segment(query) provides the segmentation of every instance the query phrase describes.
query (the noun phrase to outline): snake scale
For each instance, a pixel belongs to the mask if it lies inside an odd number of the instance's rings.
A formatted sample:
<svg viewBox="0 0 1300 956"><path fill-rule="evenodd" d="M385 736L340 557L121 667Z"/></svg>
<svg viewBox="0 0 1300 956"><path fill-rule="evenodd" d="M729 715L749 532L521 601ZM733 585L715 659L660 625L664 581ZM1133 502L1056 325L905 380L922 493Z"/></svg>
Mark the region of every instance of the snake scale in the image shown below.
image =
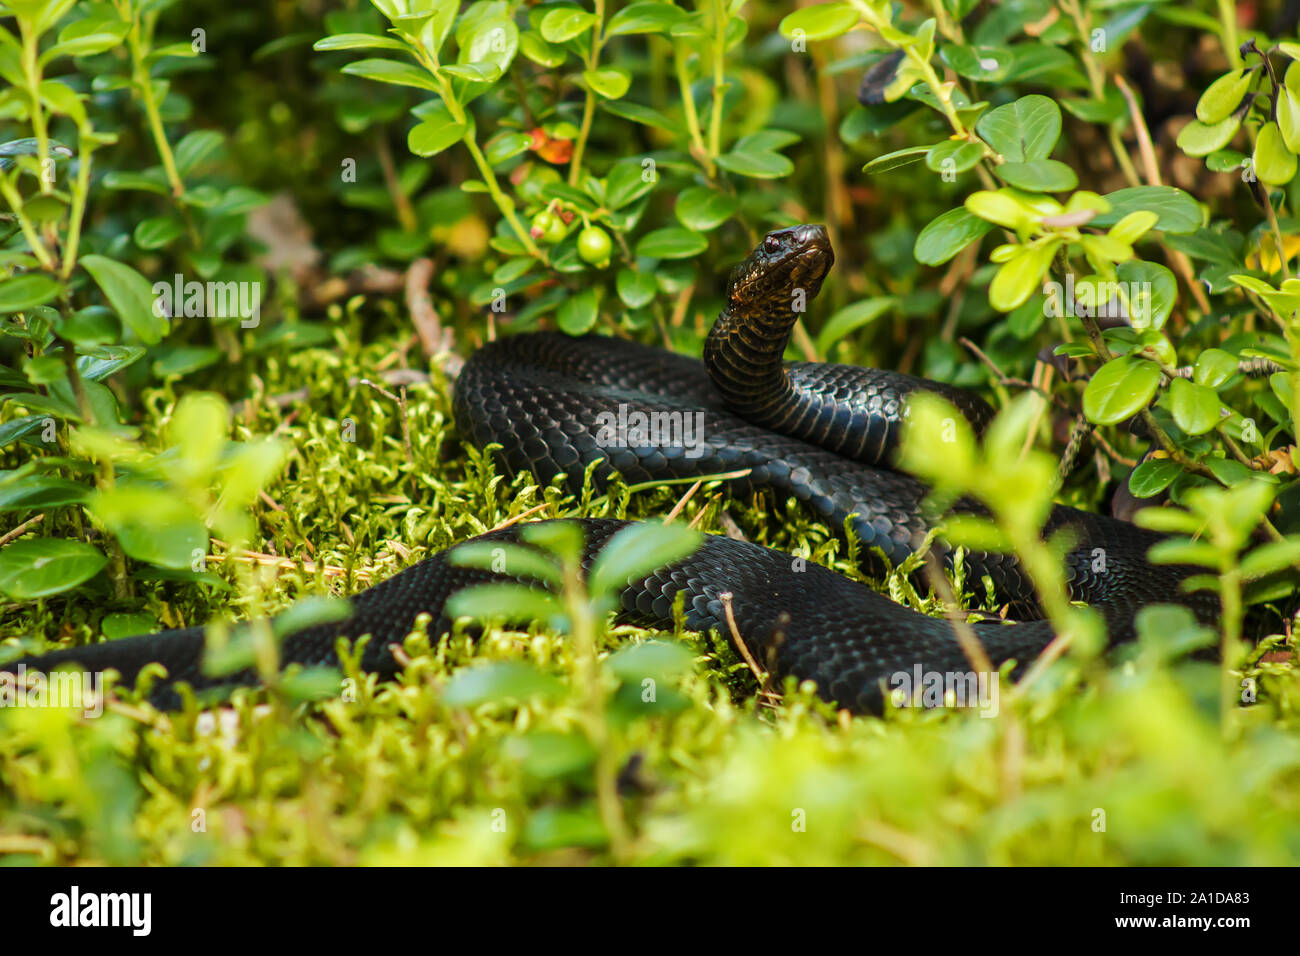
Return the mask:
<svg viewBox="0 0 1300 956"><path fill-rule="evenodd" d="M739 473L726 481L733 495L765 490L779 499L795 498L832 528L852 527L869 571L884 571L875 549L893 566L912 555L929 531L924 484L888 467L905 415L906 398L918 389L936 392L955 404L978 429L993 413L981 399L960 389L892 372L825 363L785 362L783 357L797 314L816 296L835 258L823 226L801 225L769 233L729 277L725 307L706 340L703 361L609 337L530 333L492 341L469 358L455 385L455 417L462 434L476 445L501 444L500 460L510 472L528 471L544 482L563 474L569 489L580 489L589 465L599 486L616 473L628 483ZM722 596L729 593L736 631L756 658L779 674L815 681L822 696L857 712L880 710L884 681L897 671L965 672L970 668L951 622L906 609L859 582L755 544L707 534L696 553L628 584L621 592L622 619L649 626L671 627L674 598L680 593L690 629L730 631ZM445 550L352 597L350 617L293 632L281 642L282 664L336 665L336 638L372 635L361 660L362 668L389 677L400 668L390 648L405 637L422 611L434 616L433 635L451 627L443 609L448 597L468 585L511 576L449 564ZM1148 603L1177 600L1185 569L1147 564L1145 552L1159 537L1121 521L1056 505L1044 532L1070 527L1077 543L1065 558L1070 596L1102 611L1112 644L1132 638L1135 612ZM176 706L175 681L186 681L196 689L257 682L252 670L212 678L203 672L204 629L193 627L50 652L18 662L40 671L71 662L96 671L114 667L128 684L151 661L168 669L152 698L162 706ZM995 666L1012 659L1023 669L1054 636L1046 620L1017 622L980 621L971 626ZM974 552L966 557L971 581L987 577L1018 616L1035 617L1033 588L1012 556ZM624 422L637 411L648 421L692 421L692 442L641 441L642 436L599 423ZM584 568L626 521L584 518ZM480 535L475 541L519 541L517 526ZM1094 571L1097 548L1105 551L1105 569Z"/></svg>

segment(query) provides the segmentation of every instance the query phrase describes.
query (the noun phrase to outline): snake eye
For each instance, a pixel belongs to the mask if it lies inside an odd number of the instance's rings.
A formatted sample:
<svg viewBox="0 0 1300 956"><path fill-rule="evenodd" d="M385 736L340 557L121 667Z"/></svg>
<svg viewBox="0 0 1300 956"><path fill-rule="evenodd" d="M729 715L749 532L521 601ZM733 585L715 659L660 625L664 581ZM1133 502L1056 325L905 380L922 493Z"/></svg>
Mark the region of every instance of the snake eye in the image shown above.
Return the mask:
<svg viewBox="0 0 1300 956"><path fill-rule="evenodd" d="M780 247L780 240L774 236L770 235L764 239L764 249L772 254L778 251Z"/></svg>

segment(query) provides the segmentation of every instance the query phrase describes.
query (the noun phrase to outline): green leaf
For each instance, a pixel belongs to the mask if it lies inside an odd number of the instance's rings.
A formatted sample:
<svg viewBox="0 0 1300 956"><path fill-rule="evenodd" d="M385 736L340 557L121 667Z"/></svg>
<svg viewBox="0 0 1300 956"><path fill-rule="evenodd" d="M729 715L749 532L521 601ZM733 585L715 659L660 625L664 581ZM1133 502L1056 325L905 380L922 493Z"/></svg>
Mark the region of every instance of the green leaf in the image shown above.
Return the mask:
<svg viewBox="0 0 1300 956"><path fill-rule="evenodd" d="M621 68L612 67L596 70L585 70L582 75L587 84L599 95L607 99L618 99L625 95L630 87L631 77L627 71Z"/></svg>
<svg viewBox="0 0 1300 956"><path fill-rule="evenodd" d="M60 32L56 46L46 51L41 58L43 63L55 55L65 55L77 57L94 55L108 50L122 43L130 27L126 20L111 16L89 16L69 23Z"/></svg>
<svg viewBox="0 0 1300 956"><path fill-rule="evenodd" d="M538 581L559 587L562 582L560 569L553 560L538 551L509 542L472 541L455 547L448 553L448 562L451 566L476 568L516 578L524 578Z"/></svg>
<svg viewBox="0 0 1300 956"><path fill-rule="evenodd" d="M734 215L739 206L739 200L736 196L727 194L708 187L697 186L686 189L678 195L674 211L679 221L688 228L700 232L706 232L715 229Z"/></svg>
<svg viewBox="0 0 1300 956"><path fill-rule="evenodd" d="M1235 459L1227 459L1210 456L1204 459L1204 463L1219 481L1229 486L1259 478L1260 474ZM1252 521L1252 526L1256 522Z"/></svg>
<svg viewBox="0 0 1300 956"><path fill-rule="evenodd" d="M862 171L868 173L878 173L893 170L920 161L928 155L930 151L940 144L908 147L881 156L867 163L862 167Z"/></svg>
<svg viewBox="0 0 1300 956"><path fill-rule="evenodd" d="M1009 229L1021 230L1039 221L1043 214L1030 203L1036 198L1034 194L1024 193L1008 188L1004 188L995 191L984 190L973 193L965 199L965 208L982 219Z"/></svg>
<svg viewBox="0 0 1300 956"><path fill-rule="evenodd" d="M1062 100L1060 105L1073 115L1086 122L1101 124L1108 124L1116 122L1127 116L1127 105L1117 90L1111 89L1105 99L1070 99Z"/></svg>
<svg viewBox="0 0 1300 956"><path fill-rule="evenodd" d="M1095 373L1085 389L1083 396L1083 410L1087 418L1095 424L1110 425L1116 424L1136 414L1149 404L1159 385L1160 369L1155 362L1126 355L1110 360Z"/></svg>
<svg viewBox="0 0 1300 956"><path fill-rule="evenodd" d="M1232 139L1240 126L1241 117L1230 115L1216 124L1208 125L1198 120L1191 121L1179 132L1176 142L1177 146L1190 156L1202 157L1223 149Z"/></svg>
<svg viewBox="0 0 1300 956"><path fill-rule="evenodd" d="M161 170L155 166L149 173L135 173L127 171L111 170L106 172L102 181L105 188L112 190L129 190L146 191L164 195L169 194L169 189Z"/></svg>
<svg viewBox="0 0 1300 956"><path fill-rule="evenodd" d="M989 287L989 303L996 309L1003 312L1009 312L1023 303L1040 287L1060 242L1047 242L1039 245L1019 247L1010 259L1000 266Z"/></svg>
<svg viewBox="0 0 1300 956"><path fill-rule="evenodd" d="M1158 224L1159 218L1157 214L1149 211L1140 211L1128 214L1108 230L1108 237L1126 245L1132 245Z"/></svg>
<svg viewBox="0 0 1300 956"><path fill-rule="evenodd" d="M1160 330L1164 325L1177 299L1177 284L1173 273L1163 265L1137 260L1130 260L1117 266L1117 276L1122 283L1137 284L1139 295L1135 300L1130 290L1128 307L1131 326L1138 330L1149 329Z"/></svg>
<svg viewBox="0 0 1300 956"><path fill-rule="evenodd" d="M1201 522L1197 517L1180 508L1150 507L1141 510L1134 516L1134 524L1140 527L1165 533L1176 533L1197 534L1201 529Z"/></svg>
<svg viewBox="0 0 1300 956"><path fill-rule="evenodd" d="M158 624L156 617L151 613L146 611L135 613L116 613L105 615L100 624L101 634L107 639L112 640L126 637L143 635L157 630Z"/></svg>
<svg viewBox="0 0 1300 956"><path fill-rule="evenodd" d="M80 264L93 278L124 325L147 345L157 344L167 332L169 326L167 317L156 313L152 287L146 278L132 267L100 255L87 255L80 258Z"/></svg>
<svg viewBox="0 0 1300 956"><path fill-rule="evenodd" d="M440 68L441 74L465 81L464 89L489 85L499 79L502 74L501 68L492 63L481 63L457 64L446 65ZM471 95L463 97L466 102L473 97Z"/></svg>
<svg viewBox="0 0 1300 956"><path fill-rule="evenodd" d="M649 175L638 159L620 161L610 171L606 179L606 204L609 209L616 210L622 209L639 199L656 186L657 176Z"/></svg>
<svg viewBox="0 0 1300 956"><path fill-rule="evenodd" d="M562 65L567 58L569 52L561 45L547 43L538 32L530 30L525 32L520 36L519 47L520 51L532 62L549 69L553 69Z"/></svg>
<svg viewBox="0 0 1300 956"><path fill-rule="evenodd" d="M616 278L616 288L621 300L630 308L635 309L645 306L656 296L657 284L652 274L640 272L627 268L620 268Z"/></svg>
<svg viewBox="0 0 1300 956"><path fill-rule="evenodd" d="M891 295L858 301L835 312L827 321L816 337L816 349L825 355L830 347L857 329L875 320L888 311L898 306L899 300Z"/></svg>
<svg viewBox="0 0 1300 956"><path fill-rule="evenodd" d="M490 164L495 166L527 151L532 141L528 134L520 132L505 132L489 142L484 149L484 154Z"/></svg>
<svg viewBox="0 0 1300 956"><path fill-rule="evenodd" d="M230 413L227 405L220 397L211 393L189 392L182 397L175 410L165 432L167 443L177 449L179 460L173 467L173 474L183 483L205 485L211 482L213 469L221 456L229 429Z"/></svg>
<svg viewBox="0 0 1300 956"><path fill-rule="evenodd" d="M16 418L0 424L0 449L32 432L42 428L45 419L44 415L37 414Z"/></svg>
<svg viewBox="0 0 1300 956"><path fill-rule="evenodd" d="M1280 90L1277 102L1277 118L1282 139L1288 150L1292 153L1300 153L1300 99L1290 90L1284 87Z"/></svg>
<svg viewBox="0 0 1300 956"><path fill-rule="evenodd" d="M622 681L638 684L647 676L663 680L671 679L691 672L694 666L695 655L684 644L664 641L648 641L644 643L622 647L608 658L607 663L611 671Z"/></svg>
<svg viewBox="0 0 1300 956"><path fill-rule="evenodd" d="M1240 569L1244 577L1249 580L1279 571L1291 567L1300 567L1300 541L1293 537L1285 540L1266 543L1252 550L1241 562Z"/></svg>
<svg viewBox="0 0 1300 956"><path fill-rule="evenodd" d="M985 113L976 124L976 132L1008 162L1022 163L1048 158L1060 135L1062 121L1059 106L1046 96L1032 94Z"/></svg>
<svg viewBox="0 0 1300 956"><path fill-rule="evenodd" d="M0 314L28 311L55 298L62 288L61 283L49 276L38 273L27 273L3 281L0 285Z"/></svg>
<svg viewBox="0 0 1300 956"><path fill-rule="evenodd" d="M1208 348L1201 351L1194 366L1193 379L1197 384L1212 388L1217 388L1223 385L1238 372L1238 361L1232 354L1218 348Z"/></svg>
<svg viewBox="0 0 1300 956"><path fill-rule="evenodd" d="M652 108L625 99L615 100L599 100L599 106L607 112L636 123L670 131L675 130L675 125L665 116Z"/></svg>
<svg viewBox="0 0 1300 956"><path fill-rule="evenodd" d="M1172 661L1199 649L1214 645L1216 638L1215 632L1210 628L1200 625L1191 611L1187 607L1165 604L1154 604L1141 609L1136 617L1140 645L1145 656L1153 654L1160 660Z"/></svg>
<svg viewBox="0 0 1300 956"><path fill-rule="evenodd" d="M526 775L541 780L560 779L584 772L593 764L596 758L596 752L587 738L581 733L564 733L544 731L533 731L521 736L512 736L505 743L504 754L512 761L517 761Z"/></svg>
<svg viewBox="0 0 1300 956"><path fill-rule="evenodd" d="M0 513L58 507L82 503L90 493L87 486L70 480L44 475L30 475L25 478L0 485Z"/></svg>
<svg viewBox="0 0 1300 956"><path fill-rule="evenodd" d="M1203 434L1212 430L1220 420L1219 410L1221 406L1217 395L1213 389L1181 378L1174 378L1169 387L1169 399L1174 420L1185 433L1193 436Z"/></svg>
<svg viewBox="0 0 1300 956"><path fill-rule="evenodd" d="M1151 458L1141 463L1130 474L1128 483L1130 492L1137 498L1150 498L1165 490L1183 471L1178 463L1168 459Z"/></svg>
<svg viewBox="0 0 1300 956"><path fill-rule="evenodd" d="M974 167L984 155L984 148L978 144L959 140L947 140L932 147L926 155L926 166L934 171L942 173L948 171L955 173L965 172Z"/></svg>
<svg viewBox="0 0 1300 956"><path fill-rule="evenodd" d="M439 103L425 113L425 117L422 122L413 127L408 135L408 147L413 154L424 157L436 155L463 139L468 129L468 124L454 120L445 105Z"/></svg>
<svg viewBox="0 0 1300 956"><path fill-rule="evenodd" d="M1167 186L1141 186L1121 189L1103 197L1110 203L1111 211L1098 214L1089 224L1098 227L1109 227L1133 212L1145 210L1155 213L1160 217L1156 228L1164 232L1176 234L1187 234L1200 230L1202 223L1202 213L1195 199L1182 190Z"/></svg>
<svg viewBox="0 0 1300 956"><path fill-rule="evenodd" d="M488 15L475 22L467 35L463 35L465 19L461 23L456 35L459 46L458 64L493 68L489 76L491 81L498 79L509 67L519 47L519 31L513 20L503 16ZM462 104L468 100L462 99Z"/></svg>
<svg viewBox="0 0 1300 956"><path fill-rule="evenodd" d="M1010 551L1011 546L1004 532L992 521L975 516L958 514L949 516L944 520L943 538L951 544L969 549L995 553Z"/></svg>
<svg viewBox="0 0 1300 956"><path fill-rule="evenodd" d="M350 618L352 613L352 605L348 599L325 595L310 595L298 600L286 610L276 615L272 622L273 634L278 640L314 626L346 620Z"/></svg>
<svg viewBox="0 0 1300 956"><path fill-rule="evenodd" d="M737 148L717 158L717 163L728 171L752 178L772 179L784 177L793 172L794 166L791 160L776 152L759 150L745 150Z"/></svg>
<svg viewBox="0 0 1300 956"><path fill-rule="evenodd" d="M656 0L643 0L632 3L620 10L610 18L605 31L607 36L654 33L667 34L674 25L687 17L686 12L673 4Z"/></svg>
<svg viewBox="0 0 1300 956"><path fill-rule="evenodd" d="M1241 69L1232 71L1220 77L1209 86L1201 96L1196 106L1196 119L1204 124L1211 125L1219 123L1239 107L1247 92L1254 73L1254 69Z"/></svg>
<svg viewBox="0 0 1300 956"><path fill-rule="evenodd" d="M143 220L136 226L133 235L136 245L145 250L152 250L162 248L183 234L184 228L180 221L170 216L158 216Z"/></svg>
<svg viewBox="0 0 1300 956"><path fill-rule="evenodd" d="M963 207L957 207L938 216L923 228L917 238L914 248L915 259L924 264L936 266L948 261L970 243L979 239L992 228L992 224L974 215Z"/></svg>
<svg viewBox="0 0 1300 956"><path fill-rule="evenodd" d="M1046 296L1040 293L1031 296L1007 315L1007 329L1022 341L1030 338L1041 328L1049 313Z"/></svg>
<svg viewBox="0 0 1300 956"><path fill-rule="evenodd" d="M1287 148L1277 123L1268 121L1260 130L1256 143L1254 155L1254 171L1259 180L1269 185L1279 186L1286 185L1294 178L1297 167L1297 156Z"/></svg>
<svg viewBox="0 0 1300 956"><path fill-rule="evenodd" d="M447 684L442 693L442 701L447 707L472 708L485 704L509 701L522 702L536 697L553 698L562 695L563 686L553 678L522 662L504 661L462 669ZM491 586L480 586L460 593L468 594ZM514 590L528 592L523 587ZM472 614L462 615L455 616L477 616Z"/></svg>
<svg viewBox="0 0 1300 956"><path fill-rule="evenodd" d="M84 353L77 358L77 368L82 378L89 381L97 382L119 370L133 364L147 352L143 346L89 345L80 350Z"/></svg>
<svg viewBox="0 0 1300 956"><path fill-rule="evenodd" d="M994 167L995 174L1009 185L1030 192L1058 192L1072 190L1078 185L1077 176L1069 166L1056 160L1040 159L1031 162L1023 163L1008 162Z"/></svg>
<svg viewBox="0 0 1300 956"><path fill-rule="evenodd" d="M212 130L198 130L188 134L176 145L174 156L177 169L182 177L187 177L204 162L210 160L224 147L225 139L220 133Z"/></svg>
<svg viewBox="0 0 1300 956"><path fill-rule="evenodd" d="M211 346L177 346L171 348L152 363L153 374L161 378L176 375L185 375L214 364L226 354L219 349Z"/></svg>
<svg viewBox="0 0 1300 956"><path fill-rule="evenodd" d="M404 43L393 37L372 34L356 33L347 33L328 36L317 41L313 46L313 50L322 51L344 50L368 48L377 48L407 51L409 47Z"/></svg>
<svg viewBox="0 0 1300 956"><path fill-rule="evenodd" d="M80 128L85 128L87 119L84 103L86 98L61 81L48 79L40 84L40 95L43 102L56 112L69 117ZM30 210L30 201L26 205ZM54 152L56 156L61 154Z"/></svg>
<svg viewBox="0 0 1300 956"><path fill-rule="evenodd" d="M1176 538L1170 538L1156 543L1148 550L1148 560L1154 564L1186 564L1214 568L1219 566L1219 552L1213 545L1207 542Z"/></svg>
<svg viewBox="0 0 1300 956"><path fill-rule="evenodd" d="M54 595L73 588L95 576L108 561L97 548L79 541L53 538L19 539L0 551L0 590L15 600L30 600Z"/></svg>
<svg viewBox="0 0 1300 956"><path fill-rule="evenodd" d="M632 580L641 578L653 571L671 564L693 553L701 544L703 537L701 533L682 524L660 524L653 521L631 525L621 530L603 547L593 563L588 581L590 593L598 599L622 589Z"/></svg>
<svg viewBox="0 0 1300 956"><path fill-rule="evenodd" d="M392 60L371 58L354 62L343 67L342 73L395 85L412 87L438 93L439 87L435 80L424 70L410 64Z"/></svg>
<svg viewBox="0 0 1300 956"><path fill-rule="evenodd" d="M1245 155L1235 150L1224 149L1212 153L1205 158L1206 166L1211 172L1233 172L1244 167L1249 162Z"/></svg>
<svg viewBox="0 0 1300 956"><path fill-rule="evenodd" d="M592 27L597 21L597 17L592 13L580 9L564 8L550 11L543 17L539 27L542 36L548 43L563 43L580 35Z"/></svg>
<svg viewBox="0 0 1300 956"><path fill-rule="evenodd" d="M558 310L557 319L560 329L568 335L581 335L589 331L595 324L598 314L598 304L595 289L587 288L566 299Z"/></svg>
<svg viewBox="0 0 1300 956"><path fill-rule="evenodd" d="M190 568L195 552L206 553L208 546L208 535L205 527L191 505L171 492L160 489L120 484L112 488L99 490L87 500L86 506L119 541L124 551L133 558L167 568Z"/></svg>
<svg viewBox="0 0 1300 956"><path fill-rule="evenodd" d="M699 233L681 227L668 227L650 232L639 240L636 250L637 256L655 259L683 259L699 255L708 248L708 239Z"/></svg>
<svg viewBox="0 0 1300 956"><path fill-rule="evenodd" d="M1000 46L973 46L946 44L940 48L940 58L959 75L980 82L996 83L1005 79L1015 60L1012 49Z"/></svg>
<svg viewBox="0 0 1300 956"><path fill-rule="evenodd" d="M858 23L859 14L852 4L847 2L833 2L804 7L784 17L779 25L780 34L790 40L799 37L808 40L821 40L833 38L846 33Z"/></svg>
<svg viewBox="0 0 1300 956"><path fill-rule="evenodd" d="M521 836L523 844L527 849L542 852L573 848L594 849L606 846L609 842L608 834L594 804L588 803L572 808L552 805L541 807L528 816Z"/></svg>

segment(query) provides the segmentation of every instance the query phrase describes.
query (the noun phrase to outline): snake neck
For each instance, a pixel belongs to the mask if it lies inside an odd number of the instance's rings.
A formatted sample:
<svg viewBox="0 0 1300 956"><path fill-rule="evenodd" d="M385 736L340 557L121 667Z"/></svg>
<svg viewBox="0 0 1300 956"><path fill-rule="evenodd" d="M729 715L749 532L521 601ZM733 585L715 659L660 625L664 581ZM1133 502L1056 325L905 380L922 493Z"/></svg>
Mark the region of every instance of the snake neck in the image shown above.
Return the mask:
<svg viewBox="0 0 1300 956"><path fill-rule="evenodd" d="M759 309L737 309L730 306L719 315L705 343L703 358L711 380L728 406L750 420L759 423L769 414L789 401L792 387L784 362L784 354L797 314L788 302L785 309L778 306Z"/></svg>
<svg viewBox="0 0 1300 956"><path fill-rule="evenodd" d="M728 406L750 421L760 425L780 414L781 407L789 407L793 386L782 359L796 320L816 296L835 258L824 226L807 224L770 232L732 273L727 290L727 304L706 339L703 358L713 383Z"/></svg>

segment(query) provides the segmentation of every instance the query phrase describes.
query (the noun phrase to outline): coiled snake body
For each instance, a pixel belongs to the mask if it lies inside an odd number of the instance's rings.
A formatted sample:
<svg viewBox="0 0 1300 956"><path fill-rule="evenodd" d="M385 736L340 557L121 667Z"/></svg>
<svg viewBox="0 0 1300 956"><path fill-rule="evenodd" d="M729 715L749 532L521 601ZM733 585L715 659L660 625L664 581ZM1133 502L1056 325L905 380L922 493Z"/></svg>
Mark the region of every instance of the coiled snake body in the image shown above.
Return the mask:
<svg viewBox="0 0 1300 956"><path fill-rule="evenodd" d="M455 386L455 413L460 428L475 444L501 443L504 465L546 481L561 473L577 489L591 464L598 483L617 472L627 483L743 472L727 481L734 492L761 489L799 500L834 528L851 526L870 565L876 548L894 565L911 555L928 532L924 484L886 467L902 425L906 396L920 389L939 392L979 427L992 415L983 400L955 388L890 372L820 363L784 363L783 353L798 311L817 294L834 258L822 226L799 226L770 233L729 279L726 307L709 336L702 361L616 339L535 333L492 342L469 359ZM674 597L682 591L688 626L729 631L722 595L729 594L735 628L755 657L781 673L816 681L821 695L857 711L879 710L885 681L897 671L966 672L971 667L950 622L906 609L857 582L758 545L710 535L693 555L634 582L621 591L622 616L640 624L671 627ZM451 625L442 609L450 595L470 584L510 576L449 564L444 551L353 597L351 617L292 633L281 644L282 664L334 665L336 637L372 635L361 661L363 668L389 676L399 668L390 648L409 634L418 613L430 612L438 634ZM1157 536L1113 519L1058 506L1049 517L1047 533L1069 525L1078 543L1066 558L1070 596L1102 611L1112 642L1131 638L1134 613L1145 604L1177 599L1181 569L1148 565L1144 555ZM147 662L164 663L169 677L153 694L159 704L175 704L174 681L185 680L196 688L257 681L251 670L214 678L202 673L203 628L196 627L58 651L20 662L41 671L69 661L96 670L116 668L129 683ZM1017 623L979 622L971 625L994 666L1013 658L1023 667L1053 638L1047 621ZM973 580L991 579L1000 598L1024 615L1034 615L1033 589L1012 557L976 552L966 559ZM626 522L584 518L585 566ZM674 425L670 437L625 426L639 413L638 421ZM507 528L473 540L518 540L518 528ZM1098 548L1105 550L1104 569L1094 570Z"/></svg>

